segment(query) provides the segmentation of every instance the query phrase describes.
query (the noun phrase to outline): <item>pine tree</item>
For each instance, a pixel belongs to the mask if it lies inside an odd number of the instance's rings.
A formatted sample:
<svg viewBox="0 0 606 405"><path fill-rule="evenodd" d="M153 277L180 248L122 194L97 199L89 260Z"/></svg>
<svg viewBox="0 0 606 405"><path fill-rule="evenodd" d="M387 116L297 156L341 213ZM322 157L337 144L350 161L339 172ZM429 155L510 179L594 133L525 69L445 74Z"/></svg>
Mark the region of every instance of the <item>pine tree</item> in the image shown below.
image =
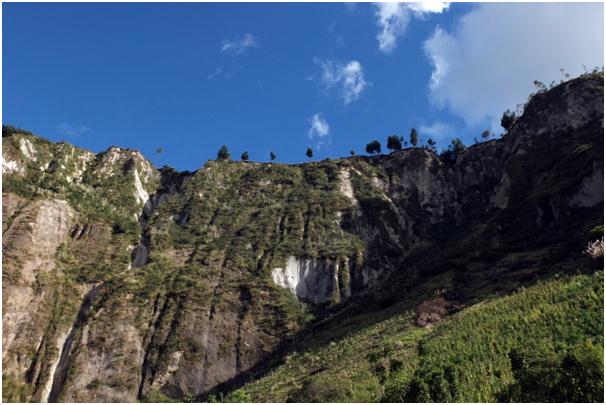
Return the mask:
<svg viewBox="0 0 606 405"><path fill-rule="evenodd" d="M411 129L410 138L410 144L414 147L416 147L418 142L418 137L417 132L415 128L413 128Z"/></svg>
<svg viewBox="0 0 606 405"><path fill-rule="evenodd" d="M387 139L387 148L393 151L400 151L402 148L402 144L403 138L399 136L395 135L390 135Z"/></svg>
<svg viewBox="0 0 606 405"><path fill-rule="evenodd" d="M226 146L227 145L223 145L220 149L217 154L217 158L220 160L229 160L231 155Z"/></svg>

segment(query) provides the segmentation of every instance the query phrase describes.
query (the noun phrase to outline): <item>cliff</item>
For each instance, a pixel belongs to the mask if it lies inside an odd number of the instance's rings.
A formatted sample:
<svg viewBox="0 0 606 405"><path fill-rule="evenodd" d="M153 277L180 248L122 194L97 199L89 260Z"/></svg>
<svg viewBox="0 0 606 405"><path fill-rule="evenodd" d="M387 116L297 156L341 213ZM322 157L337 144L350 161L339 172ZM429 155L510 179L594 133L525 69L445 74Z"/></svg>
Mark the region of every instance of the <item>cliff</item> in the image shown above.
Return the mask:
<svg viewBox="0 0 606 405"><path fill-rule="evenodd" d="M98 155L64 143L53 143L23 132L3 137L3 393L5 400L52 401L136 401L159 392L172 398L204 397L260 374L290 348L338 325L353 315L393 306L404 312L413 309L435 289L457 305L470 305L491 295L508 293L522 285L557 274L588 271L590 267L580 255L596 226L603 225L603 75L594 75L572 80L531 98L523 114L503 138L475 145L447 162L428 149L412 148L387 155L330 160L294 165L210 160L198 171L180 173L167 167L158 170L137 151L112 147Z"/></svg>

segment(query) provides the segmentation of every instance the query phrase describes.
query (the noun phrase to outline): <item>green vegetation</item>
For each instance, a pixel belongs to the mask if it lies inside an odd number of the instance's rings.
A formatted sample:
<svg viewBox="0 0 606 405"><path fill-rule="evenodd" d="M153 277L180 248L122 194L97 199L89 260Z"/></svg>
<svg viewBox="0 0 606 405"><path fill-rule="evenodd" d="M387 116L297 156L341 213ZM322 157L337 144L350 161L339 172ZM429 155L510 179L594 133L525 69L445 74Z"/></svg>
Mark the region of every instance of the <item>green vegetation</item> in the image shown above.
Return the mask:
<svg viewBox="0 0 606 405"><path fill-rule="evenodd" d="M480 303L451 316L434 328L415 328L411 312L393 316L388 314L401 310L401 306L353 318L345 323L337 323L332 330L339 337L329 338L331 329L304 343L302 349L285 357L284 363L266 375L242 388L255 401L396 401L441 401L486 402L504 400L560 401L573 400L601 402L603 369L603 271L594 274L557 278L520 290L514 294ZM537 381L545 375L550 375L551 385L536 387ZM350 325L363 325L352 331Z"/></svg>
<svg viewBox="0 0 606 405"><path fill-rule="evenodd" d="M226 145L223 145L219 150L217 153L217 159L222 160L229 160L231 156L229 151Z"/></svg>
<svg viewBox="0 0 606 405"><path fill-rule="evenodd" d="M396 135L390 135L387 139L387 148L392 151L398 151L402 149L402 145L403 137Z"/></svg>
<svg viewBox="0 0 606 405"><path fill-rule="evenodd" d="M412 128L410 134L410 144L414 147L416 147L418 143L418 137L417 130L414 128Z"/></svg>
<svg viewBox="0 0 606 405"><path fill-rule="evenodd" d="M248 161L249 159L249 155L247 151L246 151L242 153L241 158L242 161Z"/></svg>
<svg viewBox="0 0 606 405"><path fill-rule="evenodd" d="M370 154L380 154L381 152L381 145L379 141L375 140L372 141L366 145L366 152Z"/></svg>
<svg viewBox="0 0 606 405"><path fill-rule="evenodd" d="M312 149L308 147L306 151L306 155L310 160L313 156L313 151Z"/></svg>
<svg viewBox="0 0 606 405"><path fill-rule="evenodd" d="M31 132L18 127L15 127L11 125L2 125L2 136L3 138L13 136L11 135L18 134L22 134L33 135Z"/></svg>

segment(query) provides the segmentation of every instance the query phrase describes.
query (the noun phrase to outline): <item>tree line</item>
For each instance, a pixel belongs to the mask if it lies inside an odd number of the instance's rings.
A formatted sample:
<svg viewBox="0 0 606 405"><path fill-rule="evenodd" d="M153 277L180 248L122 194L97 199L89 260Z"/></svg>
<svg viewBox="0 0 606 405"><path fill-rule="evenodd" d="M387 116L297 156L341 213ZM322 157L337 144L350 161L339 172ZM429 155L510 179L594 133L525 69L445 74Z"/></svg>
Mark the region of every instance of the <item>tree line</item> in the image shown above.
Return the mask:
<svg viewBox="0 0 606 405"><path fill-rule="evenodd" d="M429 138L424 142L420 138L416 128L412 128L407 140L402 136L394 134L387 137L386 148L392 152L400 151L408 146L426 148L437 152L436 147L437 142L433 139ZM460 138L453 138L447 148L442 150L439 155L443 160L448 161L456 160L456 156L466 150L466 146ZM518 118L513 111L507 110L503 115L501 119L501 125L507 132L511 129ZM382 151L382 144L377 140L373 140L366 145L365 150L368 154L378 156ZM225 144L218 150L217 157L218 160L231 160L231 154ZM494 133L487 129L480 134L482 141L490 140L495 137ZM312 148L307 147L305 154L310 161L314 157L314 152ZM241 160L246 162L250 160L249 153L245 150L241 155ZM269 155L270 161L274 161L277 156L272 150ZM356 156L356 152L351 149L350 156ZM474 138L475 145L480 142L479 138Z"/></svg>

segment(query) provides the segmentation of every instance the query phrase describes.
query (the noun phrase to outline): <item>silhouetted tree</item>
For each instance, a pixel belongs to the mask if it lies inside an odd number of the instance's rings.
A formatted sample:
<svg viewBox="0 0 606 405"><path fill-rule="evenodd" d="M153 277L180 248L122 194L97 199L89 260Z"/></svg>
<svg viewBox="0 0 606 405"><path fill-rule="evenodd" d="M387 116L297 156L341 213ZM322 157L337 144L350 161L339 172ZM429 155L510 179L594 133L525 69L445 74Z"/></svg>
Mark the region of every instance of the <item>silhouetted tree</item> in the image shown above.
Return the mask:
<svg viewBox="0 0 606 405"><path fill-rule="evenodd" d="M465 151L466 148L462 141L458 138L456 138L451 141L451 147L453 151L457 154L459 154Z"/></svg>
<svg viewBox="0 0 606 405"><path fill-rule="evenodd" d="M241 156L241 160L246 161L250 160L249 159L249 155L247 151L246 151L244 152L243 152Z"/></svg>
<svg viewBox="0 0 606 405"><path fill-rule="evenodd" d="M227 148L224 144L220 149L217 154L217 158L221 160L229 160L231 155Z"/></svg>
<svg viewBox="0 0 606 405"><path fill-rule="evenodd" d="M377 154L381 153L381 144L376 140L372 140L366 147L366 152L370 154L374 153Z"/></svg>
<svg viewBox="0 0 606 405"><path fill-rule="evenodd" d="M355 156L356 154L357 153L353 150L350 150L350 154L351 156Z"/></svg>
<svg viewBox="0 0 606 405"><path fill-rule="evenodd" d="M410 144L414 147L416 147L418 142L418 136L417 132L415 128L413 128L411 129L410 138Z"/></svg>
<svg viewBox="0 0 606 405"><path fill-rule="evenodd" d="M435 149L436 141L435 141L431 138L430 137L427 141L427 143L430 149L434 150L435 152Z"/></svg>
<svg viewBox="0 0 606 405"><path fill-rule="evenodd" d="M308 147L306 151L306 155L310 160L313 156L313 151L312 149Z"/></svg>
<svg viewBox="0 0 606 405"><path fill-rule="evenodd" d="M393 151L400 151L402 148L402 144L403 138L400 136L394 135L390 135L387 139L387 148Z"/></svg>
<svg viewBox="0 0 606 405"><path fill-rule="evenodd" d="M270 152L270 161L272 161L276 159L276 156L274 152Z"/></svg>
<svg viewBox="0 0 606 405"><path fill-rule="evenodd" d="M516 119L516 113L508 109L509 110L505 111L502 117L501 122L501 126L506 130L510 130L513 125Z"/></svg>
<svg viewBox="0 0 606 405"><path fill-rule="evenodd" d="M490 138L495 135L488 129L485 129L481 134L482 139L486 139Z"/></svg>

